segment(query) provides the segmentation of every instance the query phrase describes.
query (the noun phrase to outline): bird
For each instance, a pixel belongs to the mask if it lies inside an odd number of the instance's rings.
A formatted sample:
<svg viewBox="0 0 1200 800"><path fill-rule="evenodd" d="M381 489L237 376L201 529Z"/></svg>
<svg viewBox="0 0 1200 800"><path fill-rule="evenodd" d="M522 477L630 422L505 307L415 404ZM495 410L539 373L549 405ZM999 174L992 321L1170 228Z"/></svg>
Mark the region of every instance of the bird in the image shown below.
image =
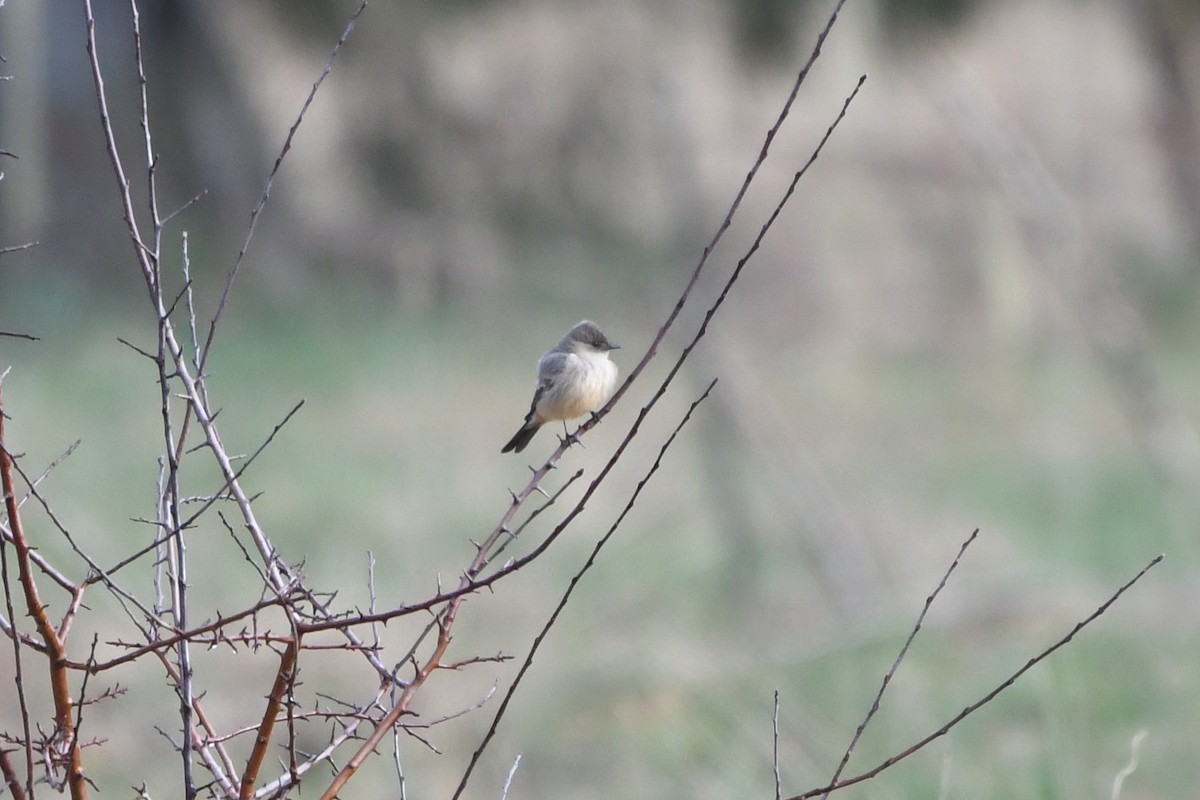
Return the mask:
<svg viewBox="0 0 1200 800"><path fill-rule="evenodd" d="M538 363L538 380L530 408L522 426L502 449L501 453L514 452L519 453L525 448L541 426L550 421L562 420L566 431L566 420L596 412L606 403L616 386L618 373L616 364L609 359L609 352L620 346L609 340L595 323L584 319L572 327L554 347L541 356Z"/></svg>

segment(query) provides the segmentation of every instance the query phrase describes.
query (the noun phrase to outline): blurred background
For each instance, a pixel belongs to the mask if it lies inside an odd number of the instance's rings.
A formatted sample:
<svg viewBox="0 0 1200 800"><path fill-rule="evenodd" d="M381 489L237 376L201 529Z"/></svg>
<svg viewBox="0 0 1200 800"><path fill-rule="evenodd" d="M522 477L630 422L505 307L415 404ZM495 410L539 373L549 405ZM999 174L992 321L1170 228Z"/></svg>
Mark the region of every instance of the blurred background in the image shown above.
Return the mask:
<svg viewBox="0 0 1200 800"><path fill-rule="evenodd" d="M1079 621L1158 552L1167 560L1091 628L950 735L848 797L1109 797L1140 732L1147 733L1121 798L1194 797L1200 708L1200 436L1200 4L1190 0L849 0L763 170L685 312L643 379L562 466L596 474L863 72L868 82L627 459L557 548L520 577L467 604L454 642L459 655L522 653L596 538L610 525L664 437L709 379L720 380L547 642L474 781L474 796L497 796L516 753L523 755L509 798L771 797L771 696L779 689L783 789L797 793L827 780L923 603L972 529L982 531L929 617L849 768L865 769L938 727ZM578 319L593 318L623 347L614 358L626 374L641 356L726 211L834 3L805 0L614 2L463 0L371 4L320 92L276 181L217 337L209 379L230 451L252 452L298 399L307 404L247 474L260 519L281 550L347 607L366 604L370 552L379 607L418 599L461 569L554 439L543 432L520 459L498 454L526 411L537 357ZM0 256L0 330L37 335L39 342L0 338L8 435L34 475L78 438L83 444L41 487L62 521L88 549L115 557L148 541L160 444L154 368L116 338L152 347L155 321L126 236L97 114L78 3L12 1L0 8L0 151L0 248L40 244ZM164 233L164 268L178 280L185 230L201 316L211 315L280 145L356 4L347 2L174 2L141 8L160 207L177 215ZM136 690L89 710L93 734L108 739L91 775L109 793L146 783L151 796L172 796L179 771L162 731L178 730L177 702L151 663L109 677ZM128 6L99 2L97 25L116 133L139 199L146 183ZM447 796L495 708L491 706L426 732L443 756L408 738L401 744L411 796ZM218 724L236 728L267 692L274 664L214 651L196 667ZM191 554L211 613L257 597L257 580L216 527L196 534ZM432 720L507 687L515 666L487 664L434 678L420 711ZM304 676L311 688L357 698L375 684L370 674L315 661ZM349 796L395 793L394 765L385 755L371 761ZM85 574L47 518L25 523L42 552ZM98 596L92 625L114 637L131 636ZM149 565L125 575L132 588L151 593ZM197 466L194 493L214 489L213 475Z"/></svg>

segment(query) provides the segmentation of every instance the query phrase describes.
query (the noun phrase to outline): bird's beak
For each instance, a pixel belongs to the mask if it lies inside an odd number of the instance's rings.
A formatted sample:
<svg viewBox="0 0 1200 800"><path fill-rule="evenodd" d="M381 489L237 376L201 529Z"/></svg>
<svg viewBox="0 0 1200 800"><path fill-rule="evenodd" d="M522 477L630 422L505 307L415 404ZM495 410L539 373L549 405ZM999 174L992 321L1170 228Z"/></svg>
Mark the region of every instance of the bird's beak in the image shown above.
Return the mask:
<svg viewBox="0 0 1200 800"><path fill-rule="evenodd" d="M610 350L621 349L621 346L618 344L613 342L609 342L608 344Z"/></svg>

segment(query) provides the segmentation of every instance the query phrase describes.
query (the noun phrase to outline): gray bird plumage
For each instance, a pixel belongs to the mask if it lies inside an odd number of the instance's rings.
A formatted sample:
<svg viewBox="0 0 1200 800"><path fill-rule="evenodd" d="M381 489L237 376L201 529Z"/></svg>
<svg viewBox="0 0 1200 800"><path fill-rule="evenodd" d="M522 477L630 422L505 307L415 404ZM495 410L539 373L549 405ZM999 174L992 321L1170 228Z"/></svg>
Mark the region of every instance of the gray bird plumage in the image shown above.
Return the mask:
<svg viewBox="0 0 1200 800"><path fill-rule="evenodd" d="M617 367L608 357L608 352L620 346L608 340L595 323L585 320L574 325L553 348L545 353L538 362L538 380L531 406L522 426L500 452L521 452L541 426L548 421L573 419L600 409L616 389Z"/></svg>

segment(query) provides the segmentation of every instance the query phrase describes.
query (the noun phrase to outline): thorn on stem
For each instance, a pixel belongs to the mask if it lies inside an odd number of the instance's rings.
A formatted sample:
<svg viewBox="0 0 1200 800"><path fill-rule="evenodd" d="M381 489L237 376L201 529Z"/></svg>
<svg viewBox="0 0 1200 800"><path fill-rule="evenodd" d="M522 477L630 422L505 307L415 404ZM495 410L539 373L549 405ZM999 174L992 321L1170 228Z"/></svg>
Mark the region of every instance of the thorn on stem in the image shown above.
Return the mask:
<svg viewBox="0 0 1200 800"><path fill-rule="evenodd" d="M575 433L571 434L567 434L559 437L560 444L570 447L577 444L582 448L586 449L581 440L579 435L580 429L577 429Z"/></svg>

